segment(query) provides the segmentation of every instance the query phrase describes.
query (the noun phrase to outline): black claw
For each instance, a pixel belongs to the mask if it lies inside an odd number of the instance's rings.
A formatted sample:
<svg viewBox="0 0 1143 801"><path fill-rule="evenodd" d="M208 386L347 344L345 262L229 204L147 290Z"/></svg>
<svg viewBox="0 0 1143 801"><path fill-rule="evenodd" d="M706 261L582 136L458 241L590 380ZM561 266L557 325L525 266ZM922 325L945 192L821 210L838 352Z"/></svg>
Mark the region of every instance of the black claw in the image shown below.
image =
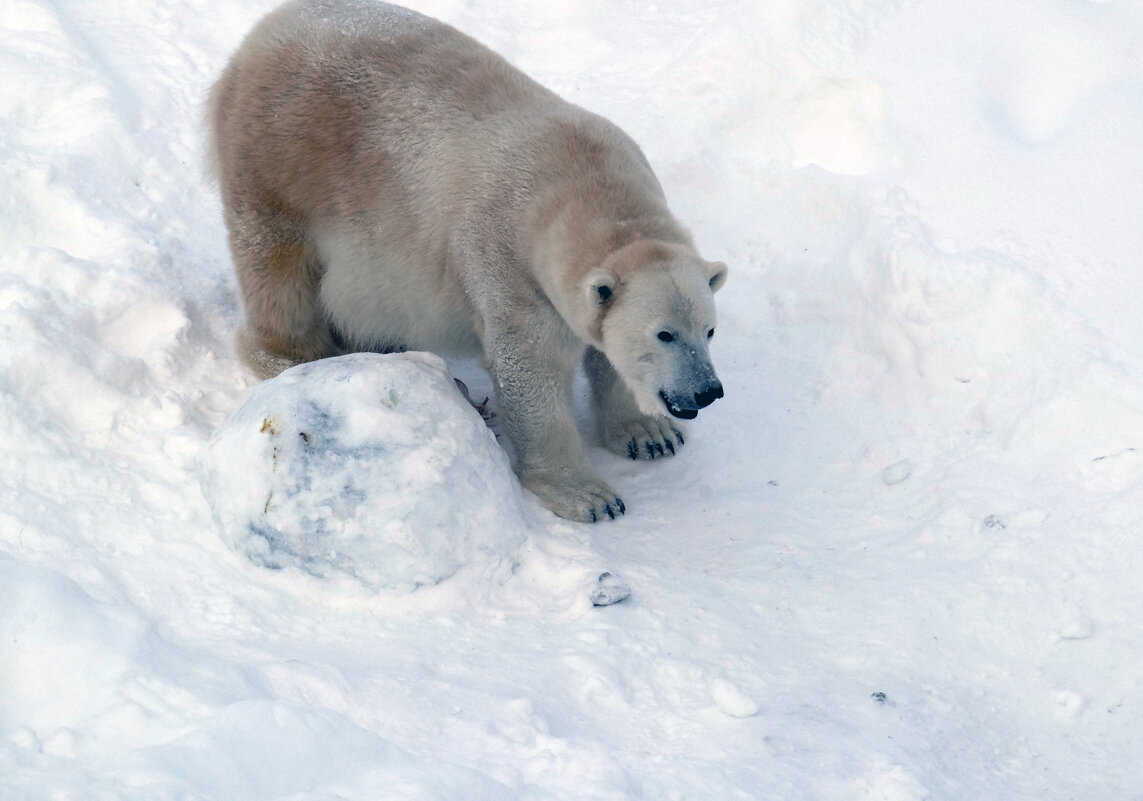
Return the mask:
<svg viewBox="0 0 1143 801"><path fill-rule="evenodd" d="M675 453L675 449L673 445L670 441L665 441L665 446L666 450L670 452L673 456Z"/></svg>
<svg viewBox="0 0 1143 801"><path fill-rule="evenodd" d="M609 518L609 519L615 520L615 515L610 505L605 506L605 510Z"/></svg>
<svg viewBox="0 0 1143 801"><path fill-rule="evenodd" d="M643 444L647 452L647 458L651 459L655 459L655 454L654 449L651 442L647 442Z"/></svg>
<svg viewBox="0 0 1143 801"><path fill-rule="evenodd" d="M661 456L665 453L664 449L663 444L656 442L655 445L655 450L657 455Z"/></svg>
<svg viewBox="0 0 1143 801"><path fill-rule="evenodd" d="M681 445L685 444L685 442L682 433L676 430L674 432L679 444Z"/></svg>
<svg viewBox="0 0 1143 801"><path fill-rule="evenodd" d="M627 444L627 449L629 457L634 460L638 458L638 446L636 440L632 438Z"/></svg>
<svg viewBox="0 0 1143 801"><path fill-rule="evenodd" d="M597 522L597 517L596 513L594 509L592 509L590 513L591 517L591 522L594 522L593 523Z"/></svg>
<svg viewBox="0 0 1143 801"><path fill-rule="evenodd" d="M615 502L618 508L620 514L625 514L625 506L620 498L615 498Z"/></svg>

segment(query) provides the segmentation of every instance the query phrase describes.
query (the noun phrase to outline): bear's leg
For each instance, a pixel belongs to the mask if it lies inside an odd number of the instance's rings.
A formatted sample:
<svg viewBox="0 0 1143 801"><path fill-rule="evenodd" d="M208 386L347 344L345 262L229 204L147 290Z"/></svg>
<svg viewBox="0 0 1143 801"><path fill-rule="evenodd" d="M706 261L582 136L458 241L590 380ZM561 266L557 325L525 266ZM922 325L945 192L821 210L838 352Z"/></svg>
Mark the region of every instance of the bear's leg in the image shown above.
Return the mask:
<svg viewBox="0 0 1143 801"><path fill-rule="evenodd" d="M517 457L517 472L523 485L539 497L543 504L560 517L579 522L595 522L616 517L625 513L625 506L611 488L594 476L586 460L572 410L572 381L579 351L566 347L553 354L552 338L543 336L541 323L524 329L541 335L526 337L493 334L486 329L486 348L500 407L500 420L512 441Z"/></svg>
<svg viewBox="0 0 1143 801"><path fill-rule="evenodd" d="M246 326L238 331L236 338L240 357L262 378L269 378L294 365L324 357L337 352L330 326L320 306L319 295L321 270L312 247L297 228L283 219L281 213L243 208L241 204L232 204L226 209L231 249L244 302Z"/></svg>
<svg viewBox="0 0 1143 801"><path fill-rule="evenodd" d="M652 459L673 454L684 444L684 433L681 425L665 415L646 415L639 409L634 397L603 353L593 347L588 349L584 357L584 365L592 390L593 403L604 445L615 453L635 459Z"/></svg>

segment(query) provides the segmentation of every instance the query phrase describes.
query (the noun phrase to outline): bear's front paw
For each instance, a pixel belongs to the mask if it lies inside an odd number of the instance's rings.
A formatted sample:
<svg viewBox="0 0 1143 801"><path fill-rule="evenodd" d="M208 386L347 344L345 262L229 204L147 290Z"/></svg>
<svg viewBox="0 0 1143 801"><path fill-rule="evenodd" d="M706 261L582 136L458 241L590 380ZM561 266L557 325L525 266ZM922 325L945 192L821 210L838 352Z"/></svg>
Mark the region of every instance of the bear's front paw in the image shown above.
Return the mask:
<svg viewBox="0 0 1143 801"><path fill-rule="evenodd" d="M683 431L680 425L663 416L644 416L617 424L605 426L603 436L605 446L614 453L634 459L654 459L659 457L673 455L684 443Z"/></svg>
<svg viewBox="0 0 1143 801"><path fill-rule="evenodd" d="M593 480L577 484L571 484L548 478L532 477L522 480L525 486L540 498L543 505L560 517L577 522L595 522L617 518L625 513L625 504L606 484Z"/></svg>

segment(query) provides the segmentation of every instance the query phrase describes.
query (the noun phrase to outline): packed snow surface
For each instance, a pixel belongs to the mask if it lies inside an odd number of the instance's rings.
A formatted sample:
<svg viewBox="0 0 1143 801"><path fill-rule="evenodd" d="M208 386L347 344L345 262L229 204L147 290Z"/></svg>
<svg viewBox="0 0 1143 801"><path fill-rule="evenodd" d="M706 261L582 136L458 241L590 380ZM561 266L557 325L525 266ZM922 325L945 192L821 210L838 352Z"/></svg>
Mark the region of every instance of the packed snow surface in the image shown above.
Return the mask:
<svg viewBox="0 0 1143 801"><path fill-rule="evenodd" d="M1131 0L923 0L417 1L414 7L471 33L560 94L617 122L640 143L705 256L731 264L712 351L727 397L700 414L677 458L637 464L592 447L591 462L628 502L622 520L586 527L555 519L513 481L500 447L431 356L353 357L258 385L230 346L241 315L218 202L204 166L203 103L212 80L270 1L10 0L0 10L0 531L0 799L353 799L711 799L920 801L924 799L1134 799L1143 797L1143 395L1143 147L1143 6ZM491 390L476 364L449 364L480 399Z"/></svg>

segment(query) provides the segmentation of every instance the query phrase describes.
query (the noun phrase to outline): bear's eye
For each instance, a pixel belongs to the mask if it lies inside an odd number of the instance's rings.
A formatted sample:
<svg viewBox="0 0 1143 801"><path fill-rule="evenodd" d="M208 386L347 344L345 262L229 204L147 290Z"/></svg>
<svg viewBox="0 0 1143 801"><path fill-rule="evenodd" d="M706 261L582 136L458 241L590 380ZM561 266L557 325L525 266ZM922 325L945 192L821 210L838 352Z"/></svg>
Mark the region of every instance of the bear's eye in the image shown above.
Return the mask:
<svg viewBox="0 0 1143 801"><path fill-rule="evenodd" d="M715 330L716 329L712 328L708 330L707 335L708 339L712 338Z"/></svg>
<svg viewBox="0 0 1143 801"><path fill-rule="evenodd" d="M672 342L675 338L674 334L666 330L661 330L657 335L658 339L663 342Z"/></svg>

